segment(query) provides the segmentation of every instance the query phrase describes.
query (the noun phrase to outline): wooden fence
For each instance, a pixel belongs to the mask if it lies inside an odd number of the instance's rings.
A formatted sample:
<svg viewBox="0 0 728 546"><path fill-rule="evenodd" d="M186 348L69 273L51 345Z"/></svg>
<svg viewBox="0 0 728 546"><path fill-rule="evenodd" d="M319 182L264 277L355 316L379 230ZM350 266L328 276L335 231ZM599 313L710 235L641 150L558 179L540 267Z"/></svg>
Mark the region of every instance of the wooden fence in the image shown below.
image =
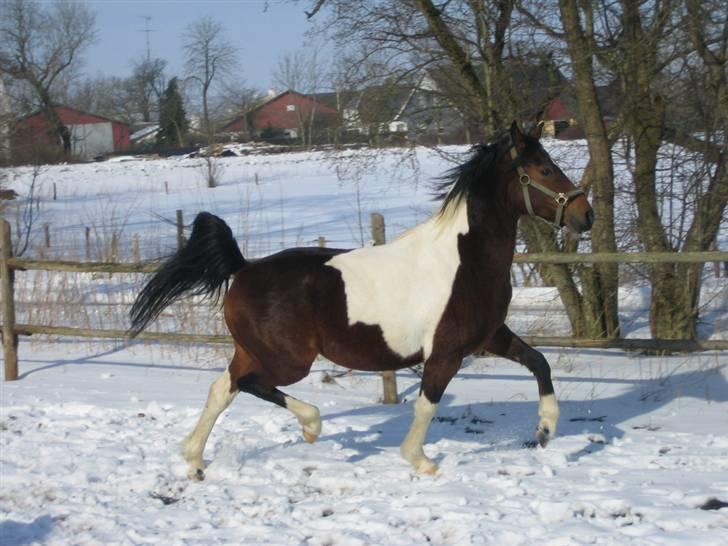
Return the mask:
<svg viewBox="0 0 728 546"><path fill-rule="evenodd" d="M88 338L125 339L129 336L125 330L95 329L23 324L15 324L14 276L16 271L40 270L47 271L120 273L147 273L155 271L159 266L159 262L134 263L84 262L33 260L12 257L10 225L0 218L0 292L3 304L2 321L2 335L4 351L5 380L15 380L18 376L17 356L18 336L38 334ZM728 252L707 252L664 253L518 254L514 255L514 263L550 264L601 263L669 263L728 262ZM601 339L580 339L568 337L521 336L530 345L545 347L600 348L616 348L630 350L674 351L728 350L728 340ZM230 343L229 336L141 332L137 339L169 342L218 343ZM382 244L384 240L384 218L375 212L372 216L372 233L375 244ZM384 375L385 401L393 403L398 399L395 380L392 373Z"/></svg>

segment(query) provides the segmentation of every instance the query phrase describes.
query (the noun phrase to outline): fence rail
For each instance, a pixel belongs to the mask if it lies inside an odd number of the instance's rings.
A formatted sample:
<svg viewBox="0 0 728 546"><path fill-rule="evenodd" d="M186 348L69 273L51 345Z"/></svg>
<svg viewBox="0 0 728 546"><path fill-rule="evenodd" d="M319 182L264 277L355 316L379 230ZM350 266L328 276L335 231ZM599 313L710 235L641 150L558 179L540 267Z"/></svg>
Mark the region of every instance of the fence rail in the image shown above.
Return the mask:
<svg viewBox="0 0 728 546"><path fill-rule="evenodd" d="M13 257L9 224L4 220L0 220L0 291L3 303L2 324L6 380L13 380L18 378L17 356L18 336L41 334L73 337L111 339L129 339L126 330L79 328L43 325L15 324L14 275L16 271L29 271L33 270L90 273L148 273L156 271L160 265L159 261L136 263L97 262L86 261L82 262L22 259ZM660 253L628 253L560 254L542 253L526 254L518 253L514 255L514 263L550 264L613 263L673 263L728 262L728 252L714 251L710 252ZM694 340L632 339L580 339L567 337L521 336L528 344L543 347L603 348L614 348L630 350L678 351L728 350L728 340ZM198 335L194 334L141 332L137 339L167 342L211 343L215 344L230 343L230 337L223 335ZM383 217L372 215L373 238L380 245L384 240L384 228ZM393 375L385 375L385 399L396 401L396 386Z"/></svg>
<svg viewBox="0 0 728 546"><path fill-rule="evenodd" d="M555 253L515 253L513 263L546 264L575 264L616 263L620 264L635 263L691 263L728 262L728 252L722 251L706 251L704 252L682 252L678 253L662 252L582 253L559 254ZM156 271L160 265L160 261L151 261L136 263L102 262L86 261L35 260L18 258L8 258L7 263L8 267L15 270L27 271L31 270L77 272L100 273L147 273Z"/></svg>

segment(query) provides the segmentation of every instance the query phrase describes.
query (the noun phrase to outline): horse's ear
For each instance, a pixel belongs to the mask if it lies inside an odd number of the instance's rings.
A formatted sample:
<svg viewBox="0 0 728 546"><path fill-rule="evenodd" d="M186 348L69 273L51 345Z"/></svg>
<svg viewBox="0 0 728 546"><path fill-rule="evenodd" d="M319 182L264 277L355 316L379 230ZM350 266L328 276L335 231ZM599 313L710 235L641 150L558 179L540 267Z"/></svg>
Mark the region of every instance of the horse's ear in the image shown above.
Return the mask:
<svg viewBox="0 0 728 546"><path fill-rule="evenodd" d="M539 141L541 137L544 124L543 120L539 120L534 126L531 130L529 134L531 137Z"/></svg>
<svg viewBox="0 0 728 546"><path fill-rule="evenodd" d="M518 125L517 121L514 120L511 125L510 130L510 134L511 142L518 152L520 152L524 149L525 145L525 136L520 129Z"/></svg>

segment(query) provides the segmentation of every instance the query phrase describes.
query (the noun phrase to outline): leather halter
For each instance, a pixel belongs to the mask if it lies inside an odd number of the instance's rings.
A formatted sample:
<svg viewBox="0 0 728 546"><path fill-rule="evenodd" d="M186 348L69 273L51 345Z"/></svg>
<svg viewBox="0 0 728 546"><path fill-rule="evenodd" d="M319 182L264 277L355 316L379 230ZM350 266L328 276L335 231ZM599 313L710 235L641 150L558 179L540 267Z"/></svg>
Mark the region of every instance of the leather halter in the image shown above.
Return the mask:
<svg viewBox="0 0 728 546"><path fill-rule="evenodd" d="M521 165L517 165L517 169L527 211L529 215L539 218L561 229L561 222L564 210L572 198L579 195L584 195L584 191L577 188L567 193L561 192L555 192L533 180ZM553 198L557 204L556 216L554 222L547 220L536 215L533 209L530 197L529 186ZM510 149L510 155L513 160L517 159L518 153L514 145Z"/></svg>

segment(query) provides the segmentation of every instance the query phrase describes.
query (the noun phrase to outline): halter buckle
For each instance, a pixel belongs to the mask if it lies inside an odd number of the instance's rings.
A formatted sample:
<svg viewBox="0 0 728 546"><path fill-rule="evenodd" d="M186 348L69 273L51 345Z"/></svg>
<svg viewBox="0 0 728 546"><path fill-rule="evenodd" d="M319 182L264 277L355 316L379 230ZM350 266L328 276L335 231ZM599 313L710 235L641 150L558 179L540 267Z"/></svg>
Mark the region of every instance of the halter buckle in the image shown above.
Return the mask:
<svg viewBox="0 0 728 546"><path fill-rule="evenodd" d="M556 202L559 206L564 206L568 203L569 197L564 193L558 193L554 198Z"/></svg>
<svg viewBox="0 0 728 546"><path fill-rule="evenodd" d="M520 173L519 178L520 184L523 186L529 186L531 182L530 176L526 173L525 172L521 174Z"/></svg>

